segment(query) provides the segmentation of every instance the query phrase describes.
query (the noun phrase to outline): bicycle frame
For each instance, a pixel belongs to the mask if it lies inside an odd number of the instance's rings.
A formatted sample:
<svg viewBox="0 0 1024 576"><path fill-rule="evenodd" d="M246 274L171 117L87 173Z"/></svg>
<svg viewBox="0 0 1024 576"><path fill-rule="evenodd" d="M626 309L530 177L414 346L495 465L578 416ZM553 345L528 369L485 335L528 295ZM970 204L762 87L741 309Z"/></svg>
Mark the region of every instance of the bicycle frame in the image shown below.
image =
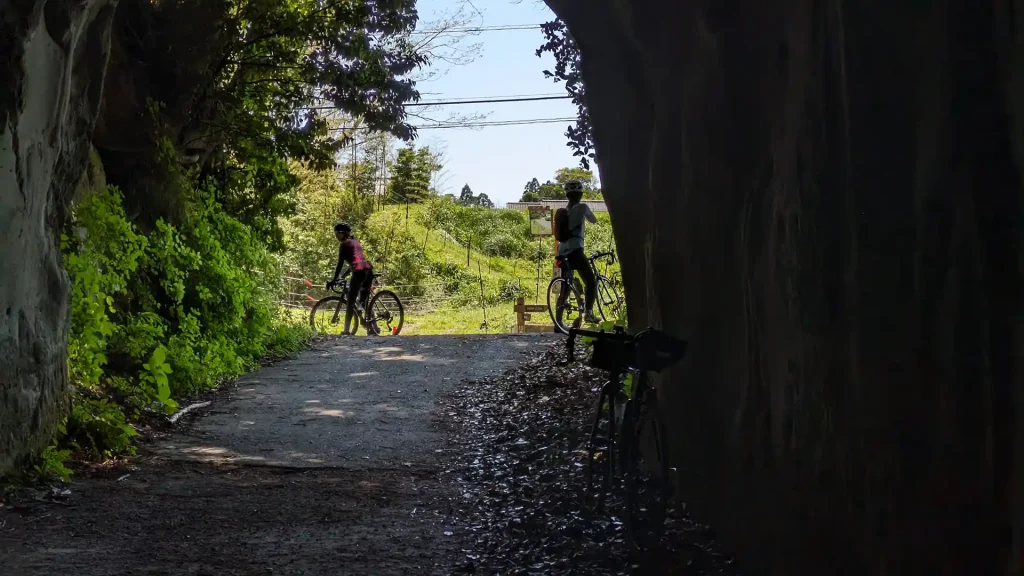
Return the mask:
<svg viewBox="0 0 1024 576"><path fill-rule="evenodd" d="M588 260L588 264L593 274L595 281L595 294L601 305L608 306L613 304L617 306L621 304L621 298L611 279L600 272L596 263L603 258L611 258L613 264L615 257L613 252L594 253ZM573 283L580 292L584 291L579 279L575 274L576 270L570 266L567 259L563 257L558 257L559 265L562 271L563 278ZM601 296L607 293L613 294L614 298L606 300ZM564 294L559 298L560 304L564 304L563 299L567 298L568 294Z"/></svg>

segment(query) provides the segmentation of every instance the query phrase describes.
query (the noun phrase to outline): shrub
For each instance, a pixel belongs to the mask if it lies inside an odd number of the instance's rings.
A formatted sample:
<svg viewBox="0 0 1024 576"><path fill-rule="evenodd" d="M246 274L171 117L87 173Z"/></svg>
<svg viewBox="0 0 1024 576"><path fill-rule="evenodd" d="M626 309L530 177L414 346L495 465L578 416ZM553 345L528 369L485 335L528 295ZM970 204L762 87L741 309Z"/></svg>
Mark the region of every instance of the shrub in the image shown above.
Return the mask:
<svg viewBox="0 0 1024 576"><path fill-rule="evenodd" d="M69 482L72 472L67 466L66 463L70 456L70 450L58 448L56 444L53 444L44 449L42 453L39 455L33 468L38 480L46 482L57 480Z"/></svg>
<svg viewBox="0 0 1024 576"><path fill-rule="evenodd" d="M106 399L97 400L86 398L74 403L66 424L64 444L77 449L87 456L95 458L110 458L118 455L134 453L133 439L137 434L134 428L128 423L124 413L116 404L109 403Z"/></svg>
<svg viewBox="0 0 1024 576"><path fill-rule="evenodd" d="M113 315L115 311L115 301L126 294L129 278L135 271L147 245L146 239L137 234L127 218L122 206L122 196L116 188L110 187L94 191L70 210L69 224L61 238L61 245L66 268L72 280L72 289L70 310L71 330L68 361L71 380L81 386L94 386L99 383L107 361L107 345L117 328Z"/></svg>
<svg viewBox="0 0 1024 576"><path fill-rule="evenodd" d="M532 292L528 289L523 287L519 281L513 280L504 280L499 288L498 296L501 301L507 302L514 301L519 298L526 298L532 295Z"/></svg>
<svg viewBox="0 0 1024 576"><path fill-rule="evenodd" d="M308 340L309 330L285 322L275 311L281 268L260 237L221 208L210 189L184 189L187 200L180 226L159 220L148 235L142 236L127 219L119 192L113 188L95 191L73 207L62 242L67 268L72 278L71 329L69 341L69 369L74 385L92 391L74 403L59 445L80 450L89 457L106 458L131 452L135 432L128 421L144 412L169 413L177 408L176 398L202 391L252 368L269 349L276 353L293 353Z"/></svg>

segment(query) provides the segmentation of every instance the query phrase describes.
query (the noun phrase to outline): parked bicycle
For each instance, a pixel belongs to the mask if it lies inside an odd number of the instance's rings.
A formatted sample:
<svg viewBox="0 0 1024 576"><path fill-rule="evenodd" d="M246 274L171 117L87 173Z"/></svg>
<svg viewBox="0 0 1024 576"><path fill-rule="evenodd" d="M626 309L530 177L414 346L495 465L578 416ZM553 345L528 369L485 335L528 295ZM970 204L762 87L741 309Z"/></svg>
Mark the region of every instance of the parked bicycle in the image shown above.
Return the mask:
<svg viewBox="0 0 1024 576"><path fill-rule="evenodd" d="M578 328L583 322L585 311L584 289L580 280L569 266L568 261L559 256L556 261L564 273L550 282L547 293L548 310L553 322L560 332L567 334L570 328ZM588 263L593 271L597 287L595 303L601 320L617 319L622 307L624 300L617 282L599 272L597 261L608 257L611 263L615 263L615 253L610 251L595 253L588 258Z"/></svg>
<svg viewBox="0 0 1024 576"><path fill-rule="evenodd" d="M372 336L385 335L399 335L404 323L404 308L398 296L390 290L377 290L377 281L379 277L375 274L372 279L365 309L357 303L352 321L352 334L356 334L361 323L367 334ZM350 290L350 281L345 281L331 286L331 290L336 294L324 297L315 303L310 313L310 324L313 329L322 333L333 332L332 328L343 324Z"/></svg>
<svg viewBox="0 0 1024 576"><path fill-rule="evenodd" d="M673 489L671 472L669 443L659 402L659 391L650 381L648 372L659 372L677 363L685 356L687 342L673 337L659 330L651 328L631 336L618 326L613 332L570 329L567 345L568 361L574 361L576 337L582 336L593 340L593 350L588 363L592 366L607 371L609 376L599 395L587 448L585 504L594 511L600 511L617 478L623 477L625 485L625 523L627 540L635 550L645 550L660 539Z"/></svg>

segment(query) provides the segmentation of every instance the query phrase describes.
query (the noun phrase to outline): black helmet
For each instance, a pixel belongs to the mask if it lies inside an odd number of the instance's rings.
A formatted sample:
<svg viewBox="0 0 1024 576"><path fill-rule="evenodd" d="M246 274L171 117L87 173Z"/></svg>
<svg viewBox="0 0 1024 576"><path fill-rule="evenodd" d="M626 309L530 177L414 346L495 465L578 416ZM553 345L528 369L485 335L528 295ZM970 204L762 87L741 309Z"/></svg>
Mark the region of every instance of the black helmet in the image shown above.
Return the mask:
<svg viewBox="0 0 1024 576"><path fill-rule="evenodd" d="M575 197L582 197L583 193L583 184L578 180L573 180L566 182L563 186L566 196L570 198Z"/></svg>
<svg viewBox="0 0 1024 576"><path fill-rule="evenodd" d="M335 233L340 232L350 233L352 229L351 225L347 223L342 222L335 225L334 229Z"/></svg>

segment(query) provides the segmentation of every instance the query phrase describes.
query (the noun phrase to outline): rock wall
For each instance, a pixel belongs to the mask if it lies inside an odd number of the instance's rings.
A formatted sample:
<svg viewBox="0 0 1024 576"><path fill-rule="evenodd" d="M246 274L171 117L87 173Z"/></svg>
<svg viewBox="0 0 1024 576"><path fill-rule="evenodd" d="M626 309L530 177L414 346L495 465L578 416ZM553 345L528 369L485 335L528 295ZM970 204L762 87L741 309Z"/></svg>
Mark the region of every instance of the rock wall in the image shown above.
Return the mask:
<svg viewBox="0 0 1024 576"><path fill-rule="evenodd" d="M20 458L50 442L67 386L67 354L69 285L59 254L59 234L65 206L73 192L88 156L90 139L101 100L103 80L108 54L110 22L114 11L114 0L85 0L74 2L31 0L0 5L0 270L0 360L0 476L12 470Z"/></svg>
<svg viewBox="0 0 1024 576"><path fill-rule="evenodd" d="M580 45L602 181L618 239L633 326L659 325L692 341L688 359L664 380L681 493L698 519L710 522L728 546L756 572L783 574L1024 574L1024 257L1024 192L1024 8L1007 0L901 3L776 0L548 0Z"/></svg>

